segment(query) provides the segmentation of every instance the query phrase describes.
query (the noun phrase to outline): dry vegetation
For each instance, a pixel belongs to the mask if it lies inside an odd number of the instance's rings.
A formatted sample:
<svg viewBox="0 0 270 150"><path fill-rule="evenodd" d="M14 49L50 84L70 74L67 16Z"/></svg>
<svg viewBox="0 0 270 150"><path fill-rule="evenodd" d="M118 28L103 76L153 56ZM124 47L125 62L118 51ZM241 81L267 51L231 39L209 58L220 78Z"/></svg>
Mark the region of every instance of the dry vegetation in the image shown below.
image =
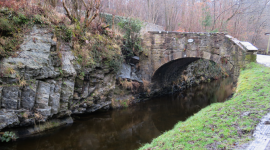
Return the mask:
<svg viewBox="0 0 270 150"><path fill-rule="evenodd" d="M0 14L0 35L2 36L0 39L0 58L3 57L16 56L19 49L19 45L23 42L23 37L27 32L31 31L31 26L36 25L48 28L50 32L54 32L53 40L58 41L57 43L64 42L72 43L74 52L79 63L84 67L94 67L100 64L104 64L110 67L111 70L118 71L123 60L120 46L122 43L120 38L114 38L114 34L102 21L99 17L100 7L100 0L88 0L78 1L66 0L61 2L56 0L51 0L47 1L37 0L28 1L24 0L19 1L13 0L5 0L0 2L1 9ZM58 43L57 48L57 53L60 59L62 58L62 50ZM59 8L55 6L65 7L63 8L67 11L66 15L58 12ZM9 74L13 70L7 70ZM74 11L78 9L80 11Z"/></svg>
<svg viewBox="0 0 270 150"><path fill-rule="evenodd" d="M126 79L119 79L120 84L124 89L129 90L130 90L134 93L138 92L140 88L141 84L140 86L140 83L133 81L129 81Z"/></svg>
<svg viewBox="0 0 270 150"><path fill-rule="evenodd" d="M115 98L112 99L112 108L116 109L121 108L126 108L130 106L131 104L132 106L132 104L135 99L136 98L131 95L124 95L126 96L122 96L122 97L117 99Z"/></svg>
<svg viewBox="0 0 270 150"><path fill-rule="evenodd" d="M35 132L37 133L42 132L47 130L52 129L61 125L60 124L59 122L54 122L50 121L52 122L47 122L43 124L35 125Z"/></svg>

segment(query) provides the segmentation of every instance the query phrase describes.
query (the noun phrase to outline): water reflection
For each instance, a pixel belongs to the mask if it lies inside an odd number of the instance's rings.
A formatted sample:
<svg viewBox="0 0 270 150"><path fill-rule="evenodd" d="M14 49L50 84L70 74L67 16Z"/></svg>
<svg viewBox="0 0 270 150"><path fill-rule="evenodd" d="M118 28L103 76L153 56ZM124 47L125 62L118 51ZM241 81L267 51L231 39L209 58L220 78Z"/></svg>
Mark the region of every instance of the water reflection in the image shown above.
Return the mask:
<svg viewBox="0 0 270 150"><path fill-rule="evenodd" d="M70 126L64 127L50 131L45 134L29 138L23 139L13 143L0 143L0 150L14 150L18 149L23 150L90 150L125 150L136 149L144 143L151 142L152 139L160 135L164 131L172 129L175 124L179 121L184 121L190 116L212 103L225 101L227 97L231 95L232 91L232 79L226 79L221 81L215 81L211 83L205 84L195 87L189 89L183 93L176 93L173 95L157 98L151 100L143 103L138 104L130 108L122 110L117 110L92 114L85 116L80 116L81 118L75 121L75 123Z"/></svg>

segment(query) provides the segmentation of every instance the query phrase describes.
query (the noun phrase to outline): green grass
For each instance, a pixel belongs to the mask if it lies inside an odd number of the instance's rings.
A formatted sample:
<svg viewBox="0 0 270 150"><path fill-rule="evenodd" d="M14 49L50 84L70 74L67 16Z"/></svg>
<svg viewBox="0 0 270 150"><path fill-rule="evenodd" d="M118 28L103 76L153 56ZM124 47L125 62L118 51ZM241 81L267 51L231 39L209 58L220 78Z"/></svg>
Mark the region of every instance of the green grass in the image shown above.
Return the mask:
<svg viewBox="0 0 270 150"><path fill-rule="evenodd" d="M184 122L180 122L171 130L162 134L162 135L153 140L151 144L147 144L140 148L141 150L162 149L199 149L197 150L206 149L231 149L238 145L245 143L251 140L250 137L256 126L264 115L269 112L270 104L269 102L270 98L270 68L258 64L252 63L247 66L246 70L242 70L238 82L237 90L232 99L224 103L216 103L202 110Z"/></svg>

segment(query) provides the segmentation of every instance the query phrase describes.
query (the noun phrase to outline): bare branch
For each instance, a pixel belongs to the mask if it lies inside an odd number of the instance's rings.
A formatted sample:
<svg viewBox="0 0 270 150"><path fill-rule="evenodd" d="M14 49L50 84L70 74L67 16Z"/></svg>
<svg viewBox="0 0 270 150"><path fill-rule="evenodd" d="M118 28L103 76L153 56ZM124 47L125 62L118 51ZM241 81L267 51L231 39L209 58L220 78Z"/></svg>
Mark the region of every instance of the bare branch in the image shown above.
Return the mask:
<svg viewBox="0 0 270 150"><path fill-rule="evenodd" d="M75 21L71 14L66 5L65 0L63 0L63 6L66 12L67 12L66 16L70 19L72 23Z"/></svg>

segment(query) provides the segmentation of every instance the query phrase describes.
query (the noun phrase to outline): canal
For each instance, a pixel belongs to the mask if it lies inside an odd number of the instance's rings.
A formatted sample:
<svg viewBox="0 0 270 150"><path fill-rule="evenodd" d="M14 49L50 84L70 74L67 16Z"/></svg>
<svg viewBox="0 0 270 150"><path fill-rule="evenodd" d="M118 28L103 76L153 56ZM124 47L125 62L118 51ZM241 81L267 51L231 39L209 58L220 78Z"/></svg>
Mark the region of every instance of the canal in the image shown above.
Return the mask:
<svg viewBox="0 0 270 150"><path fill-rule="evenodd" d="M20 139L15 142L7 143L0 143L0 150L130 150L137 149L144 144L152 141L152 139L173 128L176 123L180 121L184 121L189 117L193 115L205 107L213 103L222 102L226 101L233 93L233 81L228 78L221 80L217 80L210 83L205 83L195 87L192 87L183 92L178 92L171 95L151 99L151 100L136 104L128 108L117 110L112 110L104 112L98 112L86 115L77 116L73 124L55 129L47 131L43 133Z"/></svg>

